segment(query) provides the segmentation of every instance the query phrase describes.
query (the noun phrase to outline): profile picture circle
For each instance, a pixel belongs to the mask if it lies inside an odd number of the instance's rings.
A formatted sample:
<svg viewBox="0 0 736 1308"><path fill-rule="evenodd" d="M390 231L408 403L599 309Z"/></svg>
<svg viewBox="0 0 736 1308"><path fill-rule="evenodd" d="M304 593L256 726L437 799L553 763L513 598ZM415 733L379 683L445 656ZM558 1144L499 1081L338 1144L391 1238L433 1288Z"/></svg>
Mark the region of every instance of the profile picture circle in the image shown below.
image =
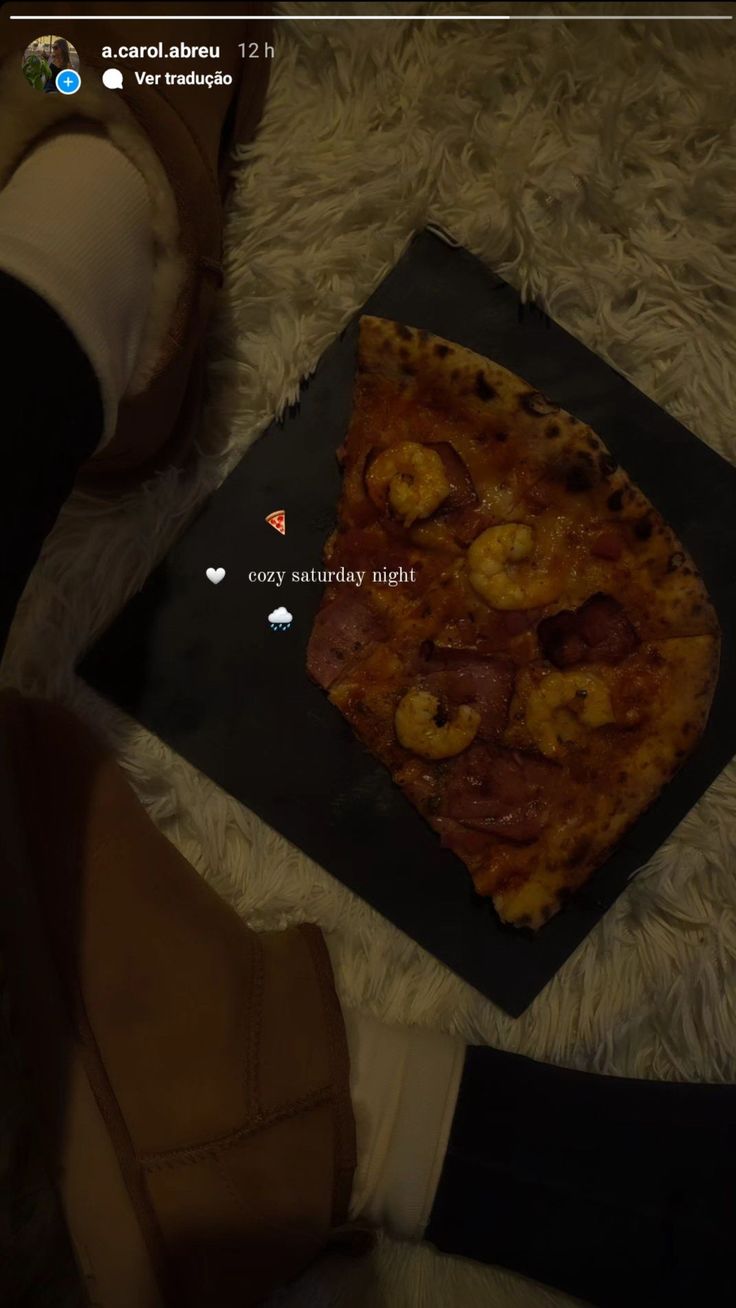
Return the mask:
<svg viewBox="0 0 736 1308"><path fill-rule="evenodd" d="M80 84L79 66L80 62L78 52L72 43L60 35L49 34L37 37L26 47L22 59L22 72L27 81L34 89L46 94L73 94ZM65 74L66 82L58 80Z"/></svg>

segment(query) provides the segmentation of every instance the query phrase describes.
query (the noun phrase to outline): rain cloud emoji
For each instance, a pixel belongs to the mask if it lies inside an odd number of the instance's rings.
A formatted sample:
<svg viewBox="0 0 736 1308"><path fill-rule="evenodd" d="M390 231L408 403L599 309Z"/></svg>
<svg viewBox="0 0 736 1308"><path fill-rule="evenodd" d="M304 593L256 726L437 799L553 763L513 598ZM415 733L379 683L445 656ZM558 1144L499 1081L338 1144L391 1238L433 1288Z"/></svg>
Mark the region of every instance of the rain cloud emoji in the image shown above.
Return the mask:
<svg viewBox="0 0 736 1308"><path fill-rule="evenodd" d="M285 631L289 629L293 620L293 615L283 606L279 606L268 615L268 621L273 631Z"/></svg>

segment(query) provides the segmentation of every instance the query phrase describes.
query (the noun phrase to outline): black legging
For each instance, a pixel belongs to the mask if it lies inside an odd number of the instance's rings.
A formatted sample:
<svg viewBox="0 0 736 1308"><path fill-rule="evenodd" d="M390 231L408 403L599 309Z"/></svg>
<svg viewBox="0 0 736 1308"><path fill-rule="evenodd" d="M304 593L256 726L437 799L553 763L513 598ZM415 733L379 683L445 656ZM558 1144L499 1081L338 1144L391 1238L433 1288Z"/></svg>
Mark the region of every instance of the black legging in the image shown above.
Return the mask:
<svg viewBox="0 0 736 1308"><path fill-rule="evenodd" d="M438 1249L513 1269L607 1308L659 1308L724 1303L733 1279L731 1251L736 1233L733 1173L736 1154L736 1088L647 1082L573 1072L483 1047L468 1049L446 1158L426 1236ZM99 388L89 362L57 315L37 295L0 273L0 303L5 304L6 404L5 476L0 484L0 644L4 641L14 608L42 544L71 488L77 469L97 446L104 423Z"/></svg>
<svg viewBox="0 0 736 1308"><path fill-rule="evenodd" d="M734 1278L734 1246L736 1234L736 1087L654 1082L596 1075L564 1069L485 1047L471 1047L467 1052L451 1136L426 1238L442 1250L501 1265L607 1308L668 1308L726 1304Z"/></svg>
<svg viewBox="0 0 736 1308"><path fill-rule="evenodd" d="M95 449L103 431L103 410L99 387L89 360L55 311L39 296L12 277L0 271L0 305L4 305L2 357L3 404L3 431L2 474L0 478L0 654L4 647L14 610L44 541L72 487L78 468Z"/></svg>

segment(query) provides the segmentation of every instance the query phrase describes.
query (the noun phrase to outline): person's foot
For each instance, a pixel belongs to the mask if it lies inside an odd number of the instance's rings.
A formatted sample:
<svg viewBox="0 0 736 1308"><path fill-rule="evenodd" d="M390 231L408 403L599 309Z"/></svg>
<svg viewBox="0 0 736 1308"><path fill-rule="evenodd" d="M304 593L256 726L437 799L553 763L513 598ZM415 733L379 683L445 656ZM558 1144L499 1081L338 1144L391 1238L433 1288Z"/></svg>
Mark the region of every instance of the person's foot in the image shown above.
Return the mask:
<svg viewBox="0 0 736 1308"><path fill-rule="evenodd" d="M75 20L66 16L68 6L52 2L47 14L57 13L64 36L79 52L82 86L74 96L39 94L30 88L20 72L18 48L31 29L24 24L0 19L0 103L4 126L0 157L0 190L40 142L61 131L101 134L124 154L145 179L150 203L155 256L150 299L139 355L119 407L113 436L80 471L80 485L99 493L114 492L139 481L173 461L182 461L196 438L203 394L205 332L222 278L222 201L229 174L231 146L251 139L261 115L271 63L262 53L272 34L271 24L247 16L268 13L269 4L221 5L218 11L239 14L243 21L180 23L152 20L136 22L125 14L125 6L108 5L105 14L120 12L120 19ZM123 89L111 91L102 85L101 76L112 60L103 57L104 47L170 45L185 38L191 43L221 49L211 71L222 73L222 82L211 87L138 85L141 62L116 57L113 64L124 75ZM176 13L201 13L201 4L176 5ZM0 267L24 280L22 270L4 263L0 247ZM47 176L47 202L53 207L54 182ZM245 58L241 46L261 52L258 58ZM168 60L157 69L163 74L170 65Z"/></svg>
<svg viewBox="0 0 736 1308"><path fill-rule="evenodd" d="M148 1308L162 1303L217 1308L254 1303L307 1266L345 1221L355 1165L355 1131L350 1099L345 1035L325 944L317 927L303 926L279 933L255 934L215 895L150 822L115 762L71 714L50 705L7 694L0 697L0 913L13 1023L71 1233L93 1302L108 1308Z"/></svg>

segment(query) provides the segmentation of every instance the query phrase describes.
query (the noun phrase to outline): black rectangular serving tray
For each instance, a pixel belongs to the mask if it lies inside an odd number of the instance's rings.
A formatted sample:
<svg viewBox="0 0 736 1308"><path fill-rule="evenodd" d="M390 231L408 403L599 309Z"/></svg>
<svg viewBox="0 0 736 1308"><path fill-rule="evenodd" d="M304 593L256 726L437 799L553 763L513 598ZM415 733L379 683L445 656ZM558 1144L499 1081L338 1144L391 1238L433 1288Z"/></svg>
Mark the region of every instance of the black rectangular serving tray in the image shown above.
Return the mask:
<svg viewBox="0 0 736 1308"><path fill-rule="evenodd" d="M324 542L334 522L341 481L335 455L349 423L359 315L326 352L293 409L258 440L80 666L85 680L158 735L472 985L515 1017L524 1011L736 752L736 470L540 311L522 304L514 290L469 253L422 231L361 311L422 327L478 351L513 370L592 426L663 514L695 557L719 612L724 638L720 677L708 729L697 751L582 891L537 934L503 926L489 902L475 895L465 865L447 851L305 673L306 644L323 588L318 584L249 584L248 571L320 567ZM283 603L294 616L290 631L272 632L266 615ZM287 510L287 535L281 538L263 519L279 507ZM225 566L226 578L215 587L205 577L207 566Z"/></svg>

